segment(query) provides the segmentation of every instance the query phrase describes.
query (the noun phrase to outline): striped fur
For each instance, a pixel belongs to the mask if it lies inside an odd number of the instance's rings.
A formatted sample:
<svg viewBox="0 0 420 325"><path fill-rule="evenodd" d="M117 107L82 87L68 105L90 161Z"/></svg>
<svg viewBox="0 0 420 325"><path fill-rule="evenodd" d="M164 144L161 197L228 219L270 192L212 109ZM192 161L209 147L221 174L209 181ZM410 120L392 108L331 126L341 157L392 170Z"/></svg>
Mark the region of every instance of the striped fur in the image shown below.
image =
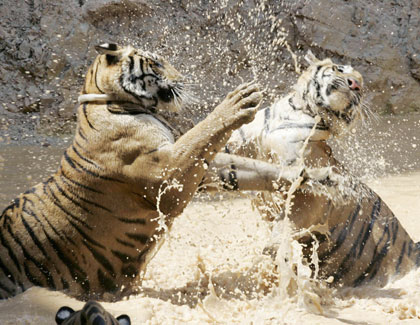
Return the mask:
<svg viewBox="0 0 420 325"><path fill-rule="evenodd" d="M293 222L298 232L319 225L326 225L329 232L324 233L314 230L311 235L306 234L298 240L303 244L305 255L309 262L314 241L318 240L319 275L336 285L355 286L366 284L385 285L393 276L406 273L414 267L420 265L420 253L419 244L414 243L392 212L376 193L349 174L343 165L335 159L331 149L325 141L331 136L343 136L352 125L368 113L361 100L363 81L361 75L349 66L341 66L333 64L330 59L319 61L310 54L309 59L311 64L299 79L294 92L258 113L254 121L234 132L228 144L230 151L241 155L273 161L284 166L293 167L299 166L300 153L306 139L310 138L303 152L305 168L333 167L336 176L341 176L342 182L335 183L330 180L337 191L344 194L344 202L338 202L328 193L316 193L305 190L300 186L294 195L293 204L289 217ZM279 203L278 197L285 198L279 194L261 193L258 205L262 213L271 220L285 217L285 207ZM275 242L272 247L267 247L267 252L276 252Z"/></svg>
<svg viewBox="0 0 420 325"><path fill-rule="evenodd" d="M131 323L130 317L126 315L121 315L116 318L109 313L98 303L94 301L88 301L80 311L75 312L72 308L65 306L62 307L57 311L55 320L57 325L130 325Z"/></svg>
<svg viewBox="0 0 420 325"><path fill-rule="evenodd" d="M227 141L233 130L252 120L262 96L256 84L244 84L231 93L209 116L175 141L173 128L161 117L160 112L177 110L188 97L180 75L168 62L156 55L129 47L121 47L110 43L96 47L100 53L87 72L82 94L82 99L78 111L78 123L73 142L64 154L57 172L49 178L16 198L2 213L0 219L0 298L11 297L34 285L64 291L80 299L116 300L133 292L141 282L141 276L163 233L170 228L174 217L180 214L191 199L211 162Z"/></svg>

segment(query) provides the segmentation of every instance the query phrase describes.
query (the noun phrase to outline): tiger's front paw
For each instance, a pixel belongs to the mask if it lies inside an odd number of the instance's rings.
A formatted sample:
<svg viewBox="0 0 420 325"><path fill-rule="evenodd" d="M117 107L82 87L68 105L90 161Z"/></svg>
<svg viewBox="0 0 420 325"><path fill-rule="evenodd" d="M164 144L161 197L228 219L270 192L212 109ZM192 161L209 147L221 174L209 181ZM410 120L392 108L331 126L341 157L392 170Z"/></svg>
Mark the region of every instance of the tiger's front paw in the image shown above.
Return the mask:
<svg viewBox="0 0 420 325"><path fill-rule="evenodd" d="M240 127L242 125L251 122L254 118L263 97L263 93L260 90L260 86L254 82L250 82L241 85L227 95L225 99L216 107L215 111L219 114L222 119L232 125L235 129Z"/></svg>

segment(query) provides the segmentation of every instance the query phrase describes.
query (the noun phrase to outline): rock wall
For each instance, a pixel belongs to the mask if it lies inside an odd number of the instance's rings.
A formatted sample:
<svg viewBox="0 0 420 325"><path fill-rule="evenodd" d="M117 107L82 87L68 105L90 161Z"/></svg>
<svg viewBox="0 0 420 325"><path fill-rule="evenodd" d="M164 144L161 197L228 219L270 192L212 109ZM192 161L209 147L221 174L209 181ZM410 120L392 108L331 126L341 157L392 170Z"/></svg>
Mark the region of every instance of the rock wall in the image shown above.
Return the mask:
<svg viewBox="0 0 420 325"><path fill-rule="evenodd" d="M195 121L208 111L230 90L243 80L258 79L267 89L267 102L288 91L295 81L300 64L305 65L301 57L309 48L320 58L331 57L337 62L350 63L364 74L370 104L377 112L402 113L420 110L420 2L416 0L382 1L367 0L359 1L331 0L268 0L264 1L204 0L66 0L27 0L23 1L1 0L0 5L0 119L3 123L27 113L34 119L40 118L42 126L65 124L73 119L76 100L87 68L95 55L93 45L107 41L129 44L159 53L166 57L181 71L190 77L200 104L186 114Z"/></svg>

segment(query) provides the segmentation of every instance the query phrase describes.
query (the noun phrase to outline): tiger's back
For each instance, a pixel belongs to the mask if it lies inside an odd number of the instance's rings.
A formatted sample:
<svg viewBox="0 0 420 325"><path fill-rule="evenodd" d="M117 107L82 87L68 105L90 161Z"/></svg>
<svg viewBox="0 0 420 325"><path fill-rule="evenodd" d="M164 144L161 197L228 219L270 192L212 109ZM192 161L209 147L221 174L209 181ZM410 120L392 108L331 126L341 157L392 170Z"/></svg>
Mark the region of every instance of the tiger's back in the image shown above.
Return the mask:
<svg viewBox="0 0 420 325"><path fill-rule="evenodd" d="M139 250L145 254L151 249L154 243L148 241L156 231L157 223L150 220L157 216L157 212L152 209L152 202L147 207L142 200L142 189L134 188L132 182L117 174L115 166L110 167L91 153L98 152L99 140L96 144L86 119L86 124L82 123L79 127L72 146L66 150L57 173L28 191L22 194L4 211L0 220L0 235L1 243L5 249L0 250L0 260L5 277L0 278L0 296L7 297L21 292L34 285L60 290L68 290L77 296L82 297L93 291L99 295L104 292L115 293L122 287L126 286L138 276L145 257ZM112 122L112 116L103 112L108 124ZM152 133L155 126L148 128L141 123L138 125ZM81 113L90 111L89 105L84 105ZM118 160L110 156L106 157L116 164ZM93 109L98 113L102 109L94 105ZM153 150L153 143L143 150Z"/></svg>
<svg viewBox="0 0 420 325"><path fill-rule="evenodd" d="M88 71L78 111L78 125L72 145L65 151L57 172L49 178L18 197L4 210L0 219L0 299L13 296L34 285L65 291L81 299L94 298L117 299L125 294L122 288L134 288L147 261L146 257L155 244L158 235L157 226L156 196L159 189L147 190L156 183L155 176L167 162L157 157L157 148L174 142L172 134L154 113L157 109L170 110L176 96L170 91L181 93L177 88L178 73L167 62L153 54L141 52L130 47L122 48L106 44L98 50L106 52L97 57ZM150 173L143 173L125 167L132 165L138 157L146 156Z"/></svg>

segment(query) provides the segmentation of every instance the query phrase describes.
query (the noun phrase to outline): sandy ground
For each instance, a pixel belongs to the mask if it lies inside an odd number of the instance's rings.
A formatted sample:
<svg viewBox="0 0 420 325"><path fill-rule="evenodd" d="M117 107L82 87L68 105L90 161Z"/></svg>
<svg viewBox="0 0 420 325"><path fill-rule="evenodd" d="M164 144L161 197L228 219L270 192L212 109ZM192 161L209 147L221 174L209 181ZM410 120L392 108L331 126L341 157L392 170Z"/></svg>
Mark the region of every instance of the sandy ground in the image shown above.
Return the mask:
<svg viewBox="0 0 420 325"><path fill-rule="evenodd" d="M420 271L416 270L383 288L344 289L339 291L322 288L308 280L303 269L301 278L295 279L296 285L294 289L286 286L290 280L291 265L283 265L280 281L268 293L263 289L273 284L270 274L272 262L260 253L271 236L268 226L253 209L248 198L226 198L210 202L196 199L176 221L171 232L161 249L152 261L145 276L142 294L117 303L103 303L115 315L125 313L131 316L132 324L202 324L209 323L232 324L420 324ZM0 303L0 324L54 324L54 316L60 306L67 305L77 310L83 304L60 293L33 287L25 293ZM370 184L393 210L415 240L420 240L420 171L408 174L388 177ZM296 250L296 244L288 239L286 228L285 242L288 250Z"/></svg>

